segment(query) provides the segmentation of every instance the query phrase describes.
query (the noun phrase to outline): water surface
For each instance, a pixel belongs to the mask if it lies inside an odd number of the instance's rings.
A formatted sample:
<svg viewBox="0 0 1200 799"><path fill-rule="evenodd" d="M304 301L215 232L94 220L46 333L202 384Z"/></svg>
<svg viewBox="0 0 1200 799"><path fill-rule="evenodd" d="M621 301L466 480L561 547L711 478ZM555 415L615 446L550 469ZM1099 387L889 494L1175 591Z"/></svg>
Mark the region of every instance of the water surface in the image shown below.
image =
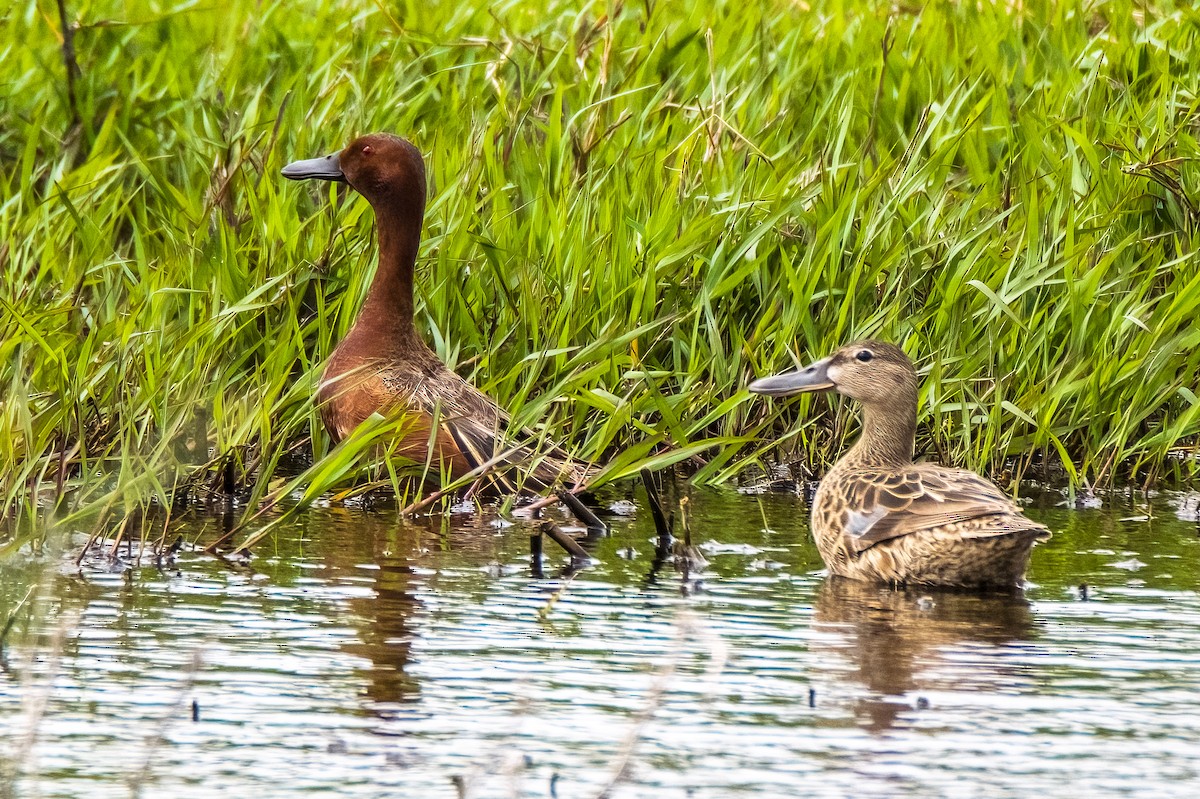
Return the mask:
<svg viewBox="0 0 1200 799"><path fill-rule="evenodd" d="M598 542L594 566L564 579L560 553L547 542L544 577L531 575L528 526L499 524L485 512L399 522L393 512L320 507L260 547L248 568L186 551L166 570L77 568L68 543L61 556L20 554L0 566L0 620L40 580L31 612L19 613L0 676L0 767L9 780L2 795L56 797L205 796L526 797L616 797L913 796L1200 796L1200 530L1189 496L1158 496L1151 505L1111 499L1100 509L1068 510L1042 498L1028 513L1057 532L1036 550L1024 596L978 596L878 589L827 579L808 537L805 502L791 495L692 491L692 534L709 564L685 577L668 562L654 569L653 527L643 506L612 520L612 535ZM199 517L181 531L190 537L216 535L219 519Z"/></svg>

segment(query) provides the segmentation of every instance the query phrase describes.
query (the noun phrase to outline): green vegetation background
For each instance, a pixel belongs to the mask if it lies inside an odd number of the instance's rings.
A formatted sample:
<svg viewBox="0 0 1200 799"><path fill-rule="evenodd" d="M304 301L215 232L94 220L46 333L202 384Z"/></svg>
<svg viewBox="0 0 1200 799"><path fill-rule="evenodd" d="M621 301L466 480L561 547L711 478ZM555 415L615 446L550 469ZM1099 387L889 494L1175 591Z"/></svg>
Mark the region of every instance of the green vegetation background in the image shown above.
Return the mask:
<svg viewBox="0 0 1200 799"><path fill-rule="evenodd" d="M72 509L135 505L165 494L200 465L231 453L260 497L289 451L327 450L311 401L314 375L355 314L373 266L372 213L361 197L279 178L285 162L338 150L356 134L383 129L410 137L426 154L432 187L419 268L419 324L442 357L525 423L546 429L587 459L617 458L610 477L652 462L687 461L699 481L725 481L777 458L805 457L817 471L853 429L847 409L822 398L779 404L746 395L744 383L866 335L902 341L924 371L920 448L946 461L993 472L1044 456L1079 482L1192 470L1171 452L1194 452L1200 425L1200 265L1196 257L1200 196L1200 13L1168 4L760 2L568 3L550 0L488 2L69 2L64 12L79 71L68 80L60 6L44 0L9 5L0 23L0 502L9 510L64 492ZM339 460L314 482L331 485L348 467Z"/></svg>

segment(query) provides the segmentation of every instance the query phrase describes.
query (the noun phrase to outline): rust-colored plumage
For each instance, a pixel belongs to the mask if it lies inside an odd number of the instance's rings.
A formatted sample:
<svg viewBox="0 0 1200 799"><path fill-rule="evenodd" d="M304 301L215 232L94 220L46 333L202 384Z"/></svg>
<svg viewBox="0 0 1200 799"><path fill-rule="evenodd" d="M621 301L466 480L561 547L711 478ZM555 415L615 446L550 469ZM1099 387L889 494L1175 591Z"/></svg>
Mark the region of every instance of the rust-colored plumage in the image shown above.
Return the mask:
<svg viewBox="0 0 1200 799"><path fill-rule="evenodd" d="M518 432L519 445L507 438L508 418L494 402L445 366L419 335L413 324L413 276L425 209L426 185L424 162L418 150L409 141L387 134L373 134L357 139L339 153L289 164L282 173L291 179L319 179L347 183L366 198L376 213L379 248L379 266L359 314L348 335L338 344L326 365L317 395L323 424L335 441L343 439L374 414L406 417L398 454L456 478L498 459L500 463L493 474L508 491L520 486L542 491L558 482L577 483L583 470L555 446L536 446L529 431Z"/></svg>
<svg viewBox="0 0 1200 799"><path fill-rule="evenodd" d="M912 460L916 424L917 376L909 358L896 346L878 341L861 341L842 348L830 356L798 371L752 382L750 391L775 396L830 389L859 401L865 410L860 440L835 465L820 483L813 505L812 526L818 548L831 573L866 581L956 587L1012 587L1021 584L1033 543L1050 535L1046 527L1023 516L1020 507L988 480L971 472Z"/></svg>

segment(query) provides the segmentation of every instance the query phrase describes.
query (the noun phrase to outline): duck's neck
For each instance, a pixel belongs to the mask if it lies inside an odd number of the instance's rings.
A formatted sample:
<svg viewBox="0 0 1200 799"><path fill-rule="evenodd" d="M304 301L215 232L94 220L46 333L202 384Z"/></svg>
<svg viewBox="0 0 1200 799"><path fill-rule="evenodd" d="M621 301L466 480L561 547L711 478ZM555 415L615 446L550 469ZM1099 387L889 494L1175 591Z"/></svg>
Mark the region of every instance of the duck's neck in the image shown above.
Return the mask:
<svg viewBox="0 0 1200 799"><path fill-rule="evenodd" d="M911 464L915 439L917 397L914 390L913 395L885 408L872 404L863 404L863 428L859 439L843 459L847 465L878 467L899 467Z"/></svg>
<svg viewBox="0 0 1200 799"><path fill-rule="evenodd" d="M379 204L375 206L379 250L378 267L356 324L384 337L406 339L415 335L414 325L413 276L420 239L424 208L423 197L421 202Z"/></svg>

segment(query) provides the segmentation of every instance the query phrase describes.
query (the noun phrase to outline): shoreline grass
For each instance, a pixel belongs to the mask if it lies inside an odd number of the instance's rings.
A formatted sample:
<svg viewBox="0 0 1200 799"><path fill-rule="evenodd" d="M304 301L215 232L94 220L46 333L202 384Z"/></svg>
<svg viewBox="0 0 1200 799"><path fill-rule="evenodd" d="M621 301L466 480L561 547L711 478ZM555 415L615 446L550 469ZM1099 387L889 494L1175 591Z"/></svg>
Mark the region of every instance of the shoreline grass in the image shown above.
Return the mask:
<svg viewBox="0 0 1200 799"><path fill-rule="evenodd" d="M328 451L311 399L314 376L359 307L375 257L370 208L356 195L289 184L277 175L284 162L337 150L355 134L382 129L410 137L426 155L432 187L418 269L418 323L441 356L524 423L561 440L583 458L614 462L611 478L679 461L702 483L731 481L782 455L822 467L853 432L846 410L820 400L783 404L750 399L747 381L866 334L904 342L923 372L920 449L945 461L995 473L1044 461L1075 484L1194 478L1200 425L1200 211L1200 65L1200 15L1168 4L932 4L890 14L859 3L570 4L556 0L449 5L345 3L65 3L78 72L68 86L60 19L28 1L3 12L0 51L0 268L0 505L9 515L60 504L59 514L130 510L167 500L201 465L231 462L235 487L258 500L281 481L279 464L301 450ZM331 485L358 468L346 457L324 468Z"/></svg>

